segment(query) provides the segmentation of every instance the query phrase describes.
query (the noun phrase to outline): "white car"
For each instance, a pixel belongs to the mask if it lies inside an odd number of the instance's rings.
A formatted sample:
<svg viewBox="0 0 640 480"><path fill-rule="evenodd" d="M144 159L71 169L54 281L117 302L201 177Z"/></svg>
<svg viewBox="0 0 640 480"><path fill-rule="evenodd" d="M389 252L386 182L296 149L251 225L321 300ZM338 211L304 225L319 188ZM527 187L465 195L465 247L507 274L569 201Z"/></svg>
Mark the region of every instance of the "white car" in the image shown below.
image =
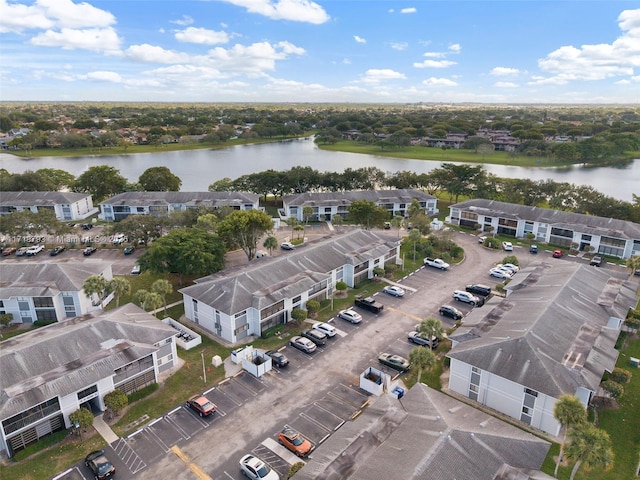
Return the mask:
<svg viewBox="0 0 640 480"><path fill-rule="evenodd" d="M478 243L483 244L484 244L484 243L487 238L486 236L478 236Z"/></svg>
<svg viewBox="0 0 640 480"><path fill-rule="evenodd" d="M497 264L495 268L506 269L512 271L513 273L517 273L519 271L519 267L517 265L510 263L506 263L504 264Z"/></svg>
<svg viewBox="0 0 640 480"><path fill-rule="evenodd" d="M273 470L263 461L257 457L250 454L247 454L240 459L240 469L242 474L252 480L280 480L278 473Z"/></svg>
<svg viewBox="0 0 640 480"><path fill-rule="evenodd" d="M383 292L397 297L403 297L405 294L405 290L398 286L392 285L390 285L383 288Z"/></svg>
<svg viewBox="0 0 640 480"><path fill-rule="evenodd" d="M349 309L345 310L343 310L338 313L338 317L342 319L346 320L353 324L359 324L362 320L362 318L360 314L353 310Z"/></svg>
<svg viewBox="0 0 640 480"><path fill-rule="evenodd" d="M512 276L509 271L501 269L495 268L494 268L489 271L490 276L496 278L504 280L506 279L510 279Z"/></svg>
<svg viewBox="0 0 640 480"><path fill-rule="evenodd" d="M328 323L324 322L319 322L314 324L312 328L318 330L322 332L329 337L334 337L337 333L337 329L332 325Z"/></svg>
<svg viewBox="0 0 640 480"><path fill-rule="evenodd" d="M306 353L311 353L315 352L317 348L316 344L309 339L301 336L293 336L290 341L290 345Z"/></svg>
<svg viewBox="0 0 640 480"><path fill-rule="evenodd" d="M282 243L281 244L281 249L286 250L294 250L294 248L295 248L293 244L289 242L284 242Z"/></svg>
<svg viewBox="0 0 640 480"><path fill-rule="evenodd" d="M141 271L141 267L139 264L135 264L132 269L131 271L131 275L140 275Z"/></svg>
<svg viewBox="0 0 640 480"><path fill-rule="evenodd" d="M455 290L453 293L454 300L470 304L470 305L474 306L479 303L480 303L480 299L468 292L459 290Z"/></svg>
<svg viewBox="0 0 640 480"><path fill-rule="evenodd" d="M505 241L503 242L502 243L502 249L505 251L513 251L513 246L511 242Z"/></svg>
<svg viewBox="0 0 640 480"><path fill-rule="evenodd" d="M29 256L34 256L36 255L44 250L44 246L39 244L28 248L26 251L26 255Z"/></svg>

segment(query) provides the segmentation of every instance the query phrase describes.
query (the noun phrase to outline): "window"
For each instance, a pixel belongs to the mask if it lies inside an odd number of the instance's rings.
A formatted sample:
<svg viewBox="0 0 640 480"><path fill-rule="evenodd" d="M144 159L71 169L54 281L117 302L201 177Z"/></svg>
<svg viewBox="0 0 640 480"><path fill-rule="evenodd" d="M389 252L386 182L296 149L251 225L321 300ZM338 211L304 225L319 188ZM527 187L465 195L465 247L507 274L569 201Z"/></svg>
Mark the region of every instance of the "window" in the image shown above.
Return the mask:
<svg viewBox="0 0 640 480"><path fill-rule="evenodd" d="M475 213L464 211L462 211L459 218L466 219L477 221L478 217L479 216Z"/></svg>
<svg viewBox="0 0 640 480"><path fill-rule="evenodd" d="M80 402L84 398L96 393L98 389L97 390L97 385L93 385L77 393L77 397Z"/></svg>
<svg viewBox="0 0 640 480"><path fill-rule="evenodd" d="M468 394L469 398L475 401L478 400L480 380L481 376L481 371L476 367L472 367L471 375L469 385L469 389Z"/></svg>
<svg viewBox="0 0 640 480"><path fill-rule="evenodd" d="M530 424L534 413L535 402L539 392L526 388L524 390L524 396L523 403L520 420L526 424Z"/></svg>
<svg viewBox="0 0 640 480"><path fill-rule="evenodd" d="M52 307L54 306L52 297L34 297L33 299L34 307L37 308L41 308Z"/></svg>
<svg viewBox="0 0 640 480"><path fill-rule="evenodd" d="M282 300L274 304L263 309L262 310L260 316L261 319L265 319L280 311L284 310L284 300Z"/></svg>

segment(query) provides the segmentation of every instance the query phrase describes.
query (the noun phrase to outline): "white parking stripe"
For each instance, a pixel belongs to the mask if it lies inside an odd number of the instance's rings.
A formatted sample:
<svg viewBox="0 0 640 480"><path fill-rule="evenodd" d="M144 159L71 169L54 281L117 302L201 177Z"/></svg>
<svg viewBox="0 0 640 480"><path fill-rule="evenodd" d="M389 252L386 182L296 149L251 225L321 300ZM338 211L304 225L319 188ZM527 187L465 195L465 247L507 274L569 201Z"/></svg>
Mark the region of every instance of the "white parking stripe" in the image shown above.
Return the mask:
<svg viewBox="0 0 640 480"><path fill-rule="evenodd" d="M300 462L306 463L301 459L297 456L281 445L276 441L271 438L266 438L262 443L262 445L272 451L291 465Z"/></svg>

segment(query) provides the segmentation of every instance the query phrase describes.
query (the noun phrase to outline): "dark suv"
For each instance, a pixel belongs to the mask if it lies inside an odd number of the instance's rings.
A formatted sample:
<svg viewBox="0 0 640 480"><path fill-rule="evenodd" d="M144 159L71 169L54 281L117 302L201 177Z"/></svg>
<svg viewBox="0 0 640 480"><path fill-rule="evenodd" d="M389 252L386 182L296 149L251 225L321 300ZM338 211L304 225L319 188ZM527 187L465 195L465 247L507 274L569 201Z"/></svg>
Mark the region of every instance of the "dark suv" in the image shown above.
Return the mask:
<svg viewBox="0 0 640 480"><path fill-rule="evenodd" d="M440 315L451 318L455 320L459 320L463 318L463 315L461 311L449 305L444 305L440 307L439 312Z"/></svg>
<svg viewBox="0 0 640 480"><path fill-rule="evenodd" d="M116 471L115 467L110 462L105 455L104 450L98 450L92 452L85 457L85 464L92 472L96 480L102 480L111 478L115 475Z"/></svg>
<svg viewBox="0 0 640 480"><path fill-rule="evenodd" d="M485 297L489 296L491 293L491 288L488 286L480 284L474 284L470 285L467 285L465 289L466 291L475 295L479 295Z"/></svg>

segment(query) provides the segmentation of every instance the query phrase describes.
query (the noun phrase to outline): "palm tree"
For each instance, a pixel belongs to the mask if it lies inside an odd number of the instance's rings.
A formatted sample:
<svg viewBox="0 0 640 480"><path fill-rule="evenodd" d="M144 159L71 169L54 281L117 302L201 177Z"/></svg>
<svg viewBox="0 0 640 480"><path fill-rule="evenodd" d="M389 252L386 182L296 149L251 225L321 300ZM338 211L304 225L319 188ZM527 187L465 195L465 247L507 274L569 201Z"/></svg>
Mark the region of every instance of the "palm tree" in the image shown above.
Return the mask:
<svg viewBox="0 0 640 480"><path fill-rule="evenodd" d="M558 469L563 457L563 452L568 431L572 428L585 422L587 418L585 408L578 398L572 395L566 394L560 396L554 407L554 417L560 424L563 429L563 438L560 445L560 449L553 476L557 478Z"/></svg>
<svg viewBox="0 0 640 480"><path fill-rule="evenodd" d="M293 227L293 231L297 231L298 233L297 238L299 239L300 237L300 233L298 232L304 232L304 226L302 225L296 225Z"/></svg>
<svg viewBox="0 0 640 480"><path fill-rule="evenodd" d="M278 246L278 241L276 237L274 236L268 236L265 240L263 244L263 247L269 250L269 254L271 255L273 254L273 250L277 248Z"/></svg>
<svg viewBox="0 0 640 480"><path fill-rule="evenodd" d="M166 318L166 295L167 295L173 292L173 286L168 280L164 279L159 279L154 282L151 287L151 291L156 294L160 295L164 309L164 314Z"/></svg>
<svg viewBox="0 0 640 480"><path fill-rule="evenodd" d="M151 310L155 310L161 307L163 303L162 298L158 293L152 292L142 289L137 291L134 295L134 302L138 303L142 309L146 311Z"/></svg>
<svg viewBox="0 0 640 480"><path fill-rule="evenodd" d="M146 311L146 301L148 297L150 292L147 290L143 289L139 289L134 293L133 298L133 302L138 304L142 309Z"/></svg>
<svg viewBox="0 0 640 480"><path fill-rule="evenodd" d="M428 371L434 366L436 362L436 358L432 350L420 346L412 349L409 355L409 360L412 365L416 365L419 367L417 381L420 382L423 368Z"/></svg>
<svg viewBox="0 0 640 480"><path fill-rule="evenodd" d="M83 285L83 289L87 298L91 299L93 295L97 295L99 299L101 309L104 309L103 302L103 298L109 287L109 281L100 275L94 275L87 278Z"/></svg>
<svg viewBox="0 0 640 480"><path fill-rule="evenodd" d="M430 345L432 345L431 340L434 336L440 340L444 337L444 329L441 321L435 318L430 317L426 319L419 324L419 333L424 336L430 341Z"/></svg>
<svg viewBox="0 0 640 480"><path fill-rule="evenodd" d="M114 296L116 300L116 309L119 305L119 301L121 296L131 294L131 287L130 283L126 278L122 277L117 277L109 282L109 290L114 293Z"/></svg>
<svg viewBox="0 0 640 480"><path fill-rule="evenodd" d="M588 423L584 423L572 429L571 434L571 441L566 448L566 454L572 460L576 461L571 473L570 480L573 480L583 462L588 470L599 465L609 470L613 465L614 456L609 435L605 431L594 426Z"/></svg>
<svg viewBox="0 0 640 480"><path fill-rule="evenodd" d="M626 266L630 271L630 278L633 274L634 276L635 271L640 270L640 255L635 255L627 259L625 264Z"/></svg>

